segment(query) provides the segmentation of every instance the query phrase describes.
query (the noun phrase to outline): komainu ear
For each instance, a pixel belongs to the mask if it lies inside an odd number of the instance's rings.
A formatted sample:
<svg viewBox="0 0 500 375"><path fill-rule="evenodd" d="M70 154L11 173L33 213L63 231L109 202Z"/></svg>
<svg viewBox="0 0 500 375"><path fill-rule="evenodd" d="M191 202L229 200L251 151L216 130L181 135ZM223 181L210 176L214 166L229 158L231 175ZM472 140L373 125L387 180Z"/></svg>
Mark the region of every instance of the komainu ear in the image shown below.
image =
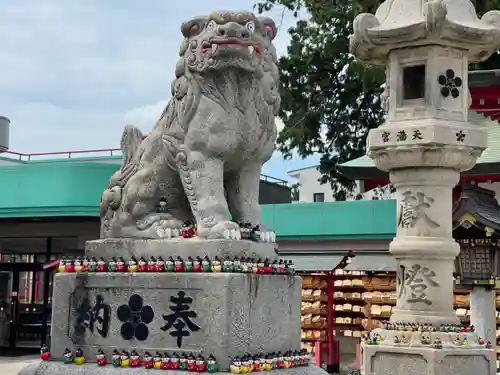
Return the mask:
<svg viewBox="0 0 500 375"><path fill-rule="evenodd" d="M265 17L259 17L258 20L260 25L261 31L262 34L270 40L273 41L277 34L277 28L275 23L271 18Z"/></svg>
<svg viewBox="0 0 500 375"><path fill-rule="evenodd" d="M201 16L200 17L196 17L190 20L183 23L182 23L181 27L181 31L184 37L186 38L190 38L199 34L203 29L209 17Z"/></svg>

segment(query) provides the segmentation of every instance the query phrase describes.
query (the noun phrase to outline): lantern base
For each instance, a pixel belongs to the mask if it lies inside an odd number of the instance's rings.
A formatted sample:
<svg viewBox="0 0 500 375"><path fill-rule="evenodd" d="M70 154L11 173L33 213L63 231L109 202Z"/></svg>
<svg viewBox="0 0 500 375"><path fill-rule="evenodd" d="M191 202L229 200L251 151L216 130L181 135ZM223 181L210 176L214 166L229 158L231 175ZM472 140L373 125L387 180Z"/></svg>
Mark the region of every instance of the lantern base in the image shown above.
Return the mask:
<svg viewBox="0 0 500 375"><path fill-rule="evenodd" d="M422 375L442 375L446 374L463 375L490 375L496 373L496 355L494 351L478 345L454 345L458 336L465 336L465 334L433 332L429 335L434 340L439 337L442 344L441 348L437 348L432 345L426 345L418 343L413 344L413 338L422 334L421 332L395 332L402 337L407 333L408 344L385 344L383 340L379 345L361 344L361 375L380 375L384 374L399 375L417 374Z"/></svg>
<svg viewBox="0 0 500 375"><path fill-rule="evenodd" d="M21 371L18 375L66 375L72 372L76 372L80 375L147 375L151 375L151 370L143 368L116 368L110 365L104 367L100 367L95 364L87 364L79 366L71 364L67 365L61 362L38 362L30 365ZM312 365L288 369L269 371L270 374L275 373L278 375L326 375L327 373L319 367ZM170 375L185 375L188 371L180 371L168 370L161 372ZM227 372L215 372L214 375L231 374ZM207 372L202 374L211 374Z"/></svg>

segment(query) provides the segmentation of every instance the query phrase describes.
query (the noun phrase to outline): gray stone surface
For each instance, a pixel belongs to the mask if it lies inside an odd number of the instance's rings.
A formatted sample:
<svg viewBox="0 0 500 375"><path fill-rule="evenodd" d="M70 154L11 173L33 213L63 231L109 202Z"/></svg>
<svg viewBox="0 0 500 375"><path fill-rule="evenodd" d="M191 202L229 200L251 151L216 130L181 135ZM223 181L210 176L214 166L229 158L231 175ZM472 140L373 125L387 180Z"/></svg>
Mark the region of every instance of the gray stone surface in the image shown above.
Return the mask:
<svg viewBox="0 0 500 375"><path fill-rule="evenodd" d="M206 16L193 18L181 25L183 39L180 49L180 60L176 67L171 99L153 130L145 136L136 127L126 126L121 143L124 159L123 167L111 177L101 201L101 237L158 238L158 229L179 228L184 221L191 220L196 223L201 238L224 238L225 231L239 229L237 222L249 222L255 225L262 221L258 199L261 167L273 154L277 134L275 119L280 103L276 49L272 43L277 29L273 20L245 12L218 11ZM163 197L166 204L161 213L156 212L157 205Z"/></svg>
<svg viewBox="0 0 500 375"><path fill-rule="evenodd" d="M276 253L273 244L265 243L260 243L244 240L239 241L229 240L204 240L195 238L191 239L168 239L146 240L128 238L118 239L105 238L86 242L86 256L97 258L102 257L108 259L113 256L117 257L121 256L125 258L135 256L138 260L142 255L147 259L152 256L156 257L161 256L166 259L171 255L174 259L178 256L185 257L190 256L194 258L197 256L203 257L207 254L212 260L216 255L220 258L225 257L233 258L242 256L247 257L276 259Z"/></svg>
<svg viewBox="0 0 500 375"><path fill-rule="evenodd" d="M80 366L72 365L64 365L63 363L53 362L39 362L31 365L20 372L19 375L65 375L69 374L76 375L142 375L156 373L156 370L147 370L143 368L136 369L128 368L114 368L110 366L100 367L94 364L89 364ZM268 373L279 375L323 375L327 374L324 370L314 365L284 370L276 370ZM185 371L169 371L163 373L174 375L186 374ZM227 373L220 373L215 373L214 375Z"/></svg>
<svg viewBox="0 0 500 375"><path fill-rule="evenodd" d="M491 349L479 348L466 348L462 347L437 349L420 347L401 347L382 345L368 345L362 344L362 362L361 371L363 375L399 375L403 374L412 375L491 375L496 374L496 354Z"/></svg>
<svg viewBox="0 0 500 375"><path fill-rule="evenodd" d="M497 346L496 317L496 293L495 289L489 290L483 287L475 287L471 290L469 299L470 303L471 321L471 325L474 325L478 334L487 342L491 342L493 351L496 351Z"/></svg>
<svg viewBox="0 0 500 375"><path fill-rule="evenodd" d="M229 357L240 356L246 353L272 352L300 349L300 312L301 278L292 276L219 273L210 274L166 273L109 274L103 273L86 274L62 273L55 276L52 320L51 353L54 358L61 358L65 349L81 348L89 360L95 360L96 349L102 349L109 354L115 349L130 351L135 348L140 354L146 350L150 351L200 353L206 357L213 353L220 363L221 369L228 369ZM126 305L132 295L141 295L144 306L151 306L155 317L148 326L149 336L144 342L137 339L126 340L120 335L123 322L118 319L118 310L121 305ZM183 339L182 348L177 347L176 338L161 329L166 323L162 316L173 312L168 307L172 305L171 298L180 291L192 298L191 309L198 314L192 320L201 328ZM102 326L96 321L93 334L88 328L82 335L75 331L77 320L76 310L86 299L94 306L97 296L101 296L111 309L110 333L104 339L96 330Z"/></svg>

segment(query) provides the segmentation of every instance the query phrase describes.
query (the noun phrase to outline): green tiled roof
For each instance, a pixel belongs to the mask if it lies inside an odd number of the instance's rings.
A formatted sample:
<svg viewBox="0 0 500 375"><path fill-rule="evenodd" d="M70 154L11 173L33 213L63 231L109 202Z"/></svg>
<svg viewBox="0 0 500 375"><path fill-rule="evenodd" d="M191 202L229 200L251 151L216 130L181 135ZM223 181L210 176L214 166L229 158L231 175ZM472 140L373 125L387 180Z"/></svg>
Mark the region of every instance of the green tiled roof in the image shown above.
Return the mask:
<svg viewBox="0 0 500 375"><path fill-rule="evenodd" d="M500 124L497 122L483 116L483 115L473 111L469 111L469 122L479 126L485 126L488 130L488 148L483 153L476 164L496 163L500 162ZM360 168L375 167L372 160L367 155L341 164L342 167Z"/></svg>

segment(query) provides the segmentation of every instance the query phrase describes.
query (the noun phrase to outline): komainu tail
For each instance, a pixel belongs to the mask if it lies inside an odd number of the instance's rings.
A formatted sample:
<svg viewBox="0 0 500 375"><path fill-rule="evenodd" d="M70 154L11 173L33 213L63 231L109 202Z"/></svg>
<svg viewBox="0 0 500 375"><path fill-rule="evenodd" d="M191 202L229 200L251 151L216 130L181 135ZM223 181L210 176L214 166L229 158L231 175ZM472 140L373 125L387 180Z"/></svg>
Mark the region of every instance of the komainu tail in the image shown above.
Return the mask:
<svg viewBox="0 0 500 375"><path fill-rule="evenodd" d="M140 145L145 137L143 133L137 128L128 124L124 130L120 144L123 156L123 160L122 167L112 175L108 183L107 189L102 194L100 206L100 214L101 220L109 212L116 210L120 206L122 197L122 188L132 176L136 173L138 164L137 158L135 157Z"/></svg>
<svg viewBox="0 0 500 375"><path fill-rule="evenodd" d="M138 149L145 137L145 136L137 127L130 125L126 125L121 140L120 145L123 156L123 163L119 173L120 173L119 180L115 183L122 188L125 185L132 175L136 173L138 164L138 159L136 156Z"/></svg>
<svg viewBox="0 0 500 375"><path fill-rule="evenodd" d="M139 129L134 126L130 125L126 125L120 142L120 147L122 151L124 159L123 166L124 166L130 163L139 147L145 137L143 133Z"/></svg>

